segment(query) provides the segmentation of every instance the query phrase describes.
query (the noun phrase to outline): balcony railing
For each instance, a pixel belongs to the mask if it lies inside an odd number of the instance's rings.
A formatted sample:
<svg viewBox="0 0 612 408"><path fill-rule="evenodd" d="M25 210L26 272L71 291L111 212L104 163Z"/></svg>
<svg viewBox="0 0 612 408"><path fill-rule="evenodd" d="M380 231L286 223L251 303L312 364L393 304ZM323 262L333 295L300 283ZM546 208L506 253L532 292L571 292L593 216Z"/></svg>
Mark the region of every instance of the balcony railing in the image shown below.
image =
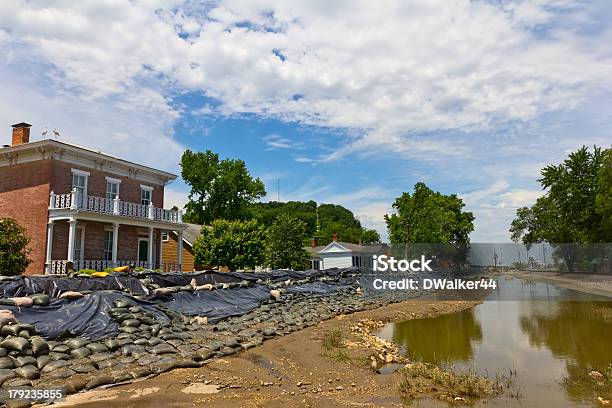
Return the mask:
<svg viewBox="0 0 612 408"><path fill-rule="evenodd" d="M133 203L122 201L117 198L111 199L100 197L78 194L77 190L73 190L70 194L56 194L52 191L50 195L49 209L67 209L106 214L141 219L146 219L171 223L182 223L182 212L180 211L163 209L154 207L152 203L148 205Z"/></svg>
<svg viewBox="0 0 612 408"><path fill-rule="evenodd" d="M99 271L103 271L109 268L132 265L137 268L141 268L157 270L164 272L174 272L179 271L178 264L165 262L161 264L156 264L150 265L145 261L129 261L123 260L115 262L104 260L84 260L80 261L72 261L72 269L75 271L79 271L83 269L87 269ZM63 275L68 272L69 261L63 260L52 260L49 266L49 270L48 274Z"/></svg>

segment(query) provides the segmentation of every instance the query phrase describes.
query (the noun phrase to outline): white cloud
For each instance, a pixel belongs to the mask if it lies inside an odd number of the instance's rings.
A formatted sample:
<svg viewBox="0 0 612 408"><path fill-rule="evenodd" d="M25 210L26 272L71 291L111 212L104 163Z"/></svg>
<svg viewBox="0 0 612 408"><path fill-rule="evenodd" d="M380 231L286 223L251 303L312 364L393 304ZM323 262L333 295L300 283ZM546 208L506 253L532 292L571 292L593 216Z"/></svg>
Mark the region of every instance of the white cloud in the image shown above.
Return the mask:
<svg viewBox="0 0 612 408"><path fill-rule="evenodd" d="M200 108L200 113L215 116L247 114L343 130L345 144L332 151L323 150L317 155L295 154L296 163L332 162L357 153L363 157L379 154L432 165L431 172L411 169L448 185L459 185L477 214L480 236L488 238L505 230L513 208L537 197L534 186L524 181L538 176L533 172L583 143L609 144L609 135L576 134L582 127L568 131L566 113L590 103L609 124L609 114L592 102L612 91L612 34L609 4L558 0L488 2L484 1L390 1L383 7L372 1L319 1L223 0L207 3L153 0L131 2L12 0L0 2L0 51L6 57L0 65L0 86L3 90L0 123L8 124L22 120L34 122L34 135L44 126L61 128L65 138L154 166L175 171L182 147L173 138L173 126L183 112L169 98L183 91L200 91L217 103ZM309 182L294 194L297 199L335 199L369 213L372 225L379 225L384 203L393 200L365 187L351 195L336 195L331 187ZM301 145L281 135L270 135L265 141L270 149L291 149ZM543 130L532 123L555 110L565 113L558 124L547 123L548 134L538 135ZM170 192L169 200L179 203L180 197ZM457 139L444 133L448 130L461 134ZM465 186L475 179L476 190ZM499 128L512 130L502 136Z"/></svg>

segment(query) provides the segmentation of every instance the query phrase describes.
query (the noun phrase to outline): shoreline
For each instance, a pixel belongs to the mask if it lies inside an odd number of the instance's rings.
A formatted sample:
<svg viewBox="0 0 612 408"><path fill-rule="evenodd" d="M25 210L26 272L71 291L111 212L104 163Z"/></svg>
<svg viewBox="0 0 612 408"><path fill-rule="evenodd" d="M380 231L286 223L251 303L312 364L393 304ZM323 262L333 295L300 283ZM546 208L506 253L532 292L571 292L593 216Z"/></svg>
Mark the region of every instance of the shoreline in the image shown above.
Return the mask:
<svg viewBox="0 0 612 408"><path fill-rule="evenodd" d="M509 276L525 280L550 284L560 287L590 294L612 298L612 275L578 274L569 274L565 273L549 272L511 270L495 274L501 276Z"/></svg>
<svg viewBox="0 0 612 408"><path fill-rule="evenodd" d="M295 332L269 340L258 346L231 356L212 359L200 368L178 369L133 382L71 395L65 401L53 405L59 407L90 407L127 406L131 407L194 406L204 405L213 407L234 406L276 406L280 407L307 406L343 406L352 405L375 406L402 406L399 388L400 373L378 374L370 367L368 357L373 351L358 345L351 334L351 327L363 320L381 321L385 323L438 316L467 309L479 305L479 301L436 301L431 299L419 298L347 314L342 314ZM341 332L347 345L346 356L338 360L322 355L322 344L331 332Z"/></svg>

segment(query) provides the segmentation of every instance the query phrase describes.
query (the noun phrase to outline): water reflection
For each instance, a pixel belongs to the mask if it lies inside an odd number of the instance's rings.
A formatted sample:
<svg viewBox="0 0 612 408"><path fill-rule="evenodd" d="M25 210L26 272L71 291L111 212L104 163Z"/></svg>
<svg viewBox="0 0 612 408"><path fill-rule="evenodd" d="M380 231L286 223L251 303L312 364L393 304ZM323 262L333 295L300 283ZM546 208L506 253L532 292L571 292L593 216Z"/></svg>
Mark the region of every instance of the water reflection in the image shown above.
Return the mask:
<svg viewBox="0 0 612 408"><path fill-rule="evenodd" d="M387 326L380 335L389 339L404 347L405 353L410 358L438 364L448 362L460 367L473 366L482 372L493 373L511 368L519 371L518 379L523 395L522 401L504 401L505 406L538 407L547 406L596 405L598 396L611 399L610 389L603 389L587 374L592 370L603 371L612 361L612 302L608 299L578 293L543 284L528 284L516 279L500 281L500 288L490 296L488 301L470 310L434 318L407 321ZM495 299L521 299L513 301Z"/></svg>
<svg viewBox="0 0 612 408"><path fill-rule="evenodd" d="M421 319L412 321L408 324L397 324L393 326L392 340L406 350L404 354L415 360L431 362L438 364L448 361L470 361L473 356L473 343L482 341L482 330L479 322L475 317L473 308L459 313L432 318Z"/></svg>

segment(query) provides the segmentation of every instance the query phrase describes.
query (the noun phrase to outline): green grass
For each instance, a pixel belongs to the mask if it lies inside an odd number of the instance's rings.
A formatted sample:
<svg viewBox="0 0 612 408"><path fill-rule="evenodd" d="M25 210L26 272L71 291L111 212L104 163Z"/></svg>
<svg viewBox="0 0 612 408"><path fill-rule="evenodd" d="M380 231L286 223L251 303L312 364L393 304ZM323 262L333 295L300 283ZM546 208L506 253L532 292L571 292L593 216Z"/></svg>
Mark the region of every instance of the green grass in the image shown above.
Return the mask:
<svg viewBox="0 0 612 408"><path fill-rule="evenodd" d="M333 330L333 331L326 333L322 341L321 346L321 356L328 358L334 361L343 362L350 361L351 359L349 355L343 340L345 335L339 330Z"/></svg>

